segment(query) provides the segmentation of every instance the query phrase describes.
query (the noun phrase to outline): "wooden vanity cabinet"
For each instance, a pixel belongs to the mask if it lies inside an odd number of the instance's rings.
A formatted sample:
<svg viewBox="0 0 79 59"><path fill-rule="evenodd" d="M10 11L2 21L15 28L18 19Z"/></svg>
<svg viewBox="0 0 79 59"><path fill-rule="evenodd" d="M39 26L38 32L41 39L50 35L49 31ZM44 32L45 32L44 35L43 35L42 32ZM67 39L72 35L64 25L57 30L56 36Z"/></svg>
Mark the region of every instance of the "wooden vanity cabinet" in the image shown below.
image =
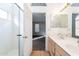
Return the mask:
<svg viewBox="0 0 79 59"><path fill-rule="evenodd" d="M54 56L54 51L55 53L54 49L55 51L54 47L54 43L52 39L48 38L48 50L51 56Z"/></svg>
<svg viewBox="0 0 79 59"><path fill-rule="evenodd" d="M48 36L48 50L51 56L70 56L68 53L63 50L63 48L62 48L50 38Z"/></svg>
<svg viewBox="0 0 79 59"><path fill-rule="evenodd" d="M51 43L49 39L48 41L48 50L51 56L52 53L51 50Z"/></svg>
<svg viewBox="0 0 79 59"><path fill-rule="evenodd" d="M52 42L51 45L51 49L53 57L55 54L55 44L53 40L50 42Z"/></svg>
<svg viewBox="0 0 79 59"><path fill-rule="evenodd" d="M55 56L70 56L68 53L63 50L60 46L55 43Z"/></svg>

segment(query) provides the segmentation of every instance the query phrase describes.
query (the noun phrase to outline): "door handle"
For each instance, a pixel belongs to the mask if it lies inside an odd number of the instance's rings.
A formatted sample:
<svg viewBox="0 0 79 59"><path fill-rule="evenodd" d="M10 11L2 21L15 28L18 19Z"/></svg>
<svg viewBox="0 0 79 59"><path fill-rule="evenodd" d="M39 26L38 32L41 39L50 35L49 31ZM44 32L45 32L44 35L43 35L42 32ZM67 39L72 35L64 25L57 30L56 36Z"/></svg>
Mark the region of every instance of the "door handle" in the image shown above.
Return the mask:
<svg viewBox="0 0 79 59"><path fill-rule="evenodd" d="M23 36L20 34L16 35L19 36Z"/></svg>

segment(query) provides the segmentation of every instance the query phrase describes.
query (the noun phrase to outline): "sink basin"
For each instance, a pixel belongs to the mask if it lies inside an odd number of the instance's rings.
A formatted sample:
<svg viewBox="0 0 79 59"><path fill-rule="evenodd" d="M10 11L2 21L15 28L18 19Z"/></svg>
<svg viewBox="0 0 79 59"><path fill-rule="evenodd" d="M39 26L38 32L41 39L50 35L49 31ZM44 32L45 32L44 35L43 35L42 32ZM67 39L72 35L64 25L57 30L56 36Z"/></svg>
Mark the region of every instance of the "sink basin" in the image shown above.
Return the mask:
<svg viewBox="0 0 79 59"><path fill-rule="evenodd" d="M74 55L79 55L79 47L75 46L76 45L71 45L67 44L66 46L65 44L66 49L70 54L75 53Z"/></svg>
<svg viewBox="0 0 79 59"><path fill-rule="evenodd" d="M71 50L76 48L78 46L67 44L66 43L65 47L71 49Z"/></svg>

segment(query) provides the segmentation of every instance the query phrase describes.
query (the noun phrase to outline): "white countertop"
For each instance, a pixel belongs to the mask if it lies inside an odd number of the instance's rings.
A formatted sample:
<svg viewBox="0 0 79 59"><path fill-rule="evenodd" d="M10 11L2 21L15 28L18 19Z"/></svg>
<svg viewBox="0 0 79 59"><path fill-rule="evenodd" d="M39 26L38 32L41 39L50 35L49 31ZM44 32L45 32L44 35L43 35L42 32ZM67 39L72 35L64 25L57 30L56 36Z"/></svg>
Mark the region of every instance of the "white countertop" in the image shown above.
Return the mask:
<svg viewBox="0 0 79 59"><path fill-rule="evenodd" d="M69 54L72 56L79 56L79 44L77 43L78 39L76 38L68 37L64 37L64 39L62 39L56 35L53 35L51 31L48 35L50 38L62 48Z"/></svg>

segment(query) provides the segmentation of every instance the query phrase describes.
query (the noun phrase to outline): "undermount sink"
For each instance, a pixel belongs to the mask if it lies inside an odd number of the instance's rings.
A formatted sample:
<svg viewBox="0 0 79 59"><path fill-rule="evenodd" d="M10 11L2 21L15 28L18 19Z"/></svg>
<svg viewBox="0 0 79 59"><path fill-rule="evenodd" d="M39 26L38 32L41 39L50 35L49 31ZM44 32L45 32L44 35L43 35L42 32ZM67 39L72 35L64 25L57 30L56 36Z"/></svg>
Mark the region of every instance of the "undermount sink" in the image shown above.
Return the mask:
<svg viewBox="0 0 79 59"><path fill-rule="evenodd" d="M79 39L77 38L75 38L67 36L55 35L54 35L49 36L54 39L52 40L56 42L54 43L56 43L66 51L66 52L72 56L77 56L78 55L79 57Z"/></svg>
<svg viewBox="0 0 79 59"><path fill-rule="evenodd" d="M70 53L72 53L72 52L77 54L74 55L79 55L79 47L78 47L74 45L70 45L68 44L64 46L67 48L65 49L69 50Z"/></svg>
<svg viewBox="0 0 79 59"><path fill-rule="evenodd" d="M63 45L68 48L74 49L78 47L79 49L79 44L77 39L68 38L64 38L64 40L62 41L64 41Z"/></svg>
<svg viewBox="0 0 79 59"><path fill-rule="evenodd" d="M77 48L77 46L69 44L66 44L65 47L73 49L75 49L76 46Z"/></svg>
<svg viewBox="0 0 79 59"><path fill-rule="evenodd" d="M69 47L71 46L72 47L79 47L79 43L73 41L67 42L69 41L65 41L64 44L65 45Z"/></svg>
<svg viewBox="0 0 79 59"><path fill-rule="evenodd" d="M78 51L79 49L79 43L76 42L78 41L74 41L72 40L71 42L71 39L69 43L67 40L66 40L64 44L65 47L72 50L73 48L73 51ZM66 43L66 44L65 45L65 43Z"/></svg>

